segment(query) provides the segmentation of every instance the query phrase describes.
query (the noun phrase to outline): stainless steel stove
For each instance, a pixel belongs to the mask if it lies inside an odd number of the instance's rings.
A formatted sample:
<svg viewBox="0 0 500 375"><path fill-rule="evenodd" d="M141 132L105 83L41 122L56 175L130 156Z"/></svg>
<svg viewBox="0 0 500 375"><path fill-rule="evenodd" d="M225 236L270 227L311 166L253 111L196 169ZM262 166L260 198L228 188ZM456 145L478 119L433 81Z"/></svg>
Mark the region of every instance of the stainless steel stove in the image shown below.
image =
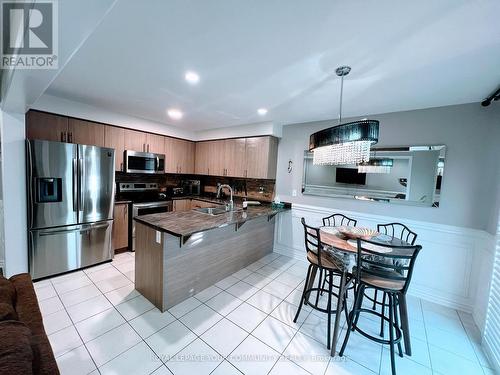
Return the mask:
<svg viewBox="0 0 500 375"><path fill-rule="evenodd" d="M129 200L133 202L132 207L132 217L133 217L156 213L168 212L172 211L172 200L167 198L165 194L160 192L160 188L157 183L141 182L124 182L118 184L118 193L121 199ZM132 250L135 251L135 221L132 219Z"/></svg>

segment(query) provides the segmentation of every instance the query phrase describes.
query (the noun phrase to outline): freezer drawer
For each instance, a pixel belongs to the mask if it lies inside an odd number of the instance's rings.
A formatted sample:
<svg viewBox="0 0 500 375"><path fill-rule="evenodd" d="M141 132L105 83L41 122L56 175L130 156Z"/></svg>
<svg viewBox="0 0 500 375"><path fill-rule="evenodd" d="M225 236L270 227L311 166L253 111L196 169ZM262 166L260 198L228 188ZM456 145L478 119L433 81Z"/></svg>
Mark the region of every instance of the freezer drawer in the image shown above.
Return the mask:
<svg viewBox="0 0 500 375"><path fill-rule="evenodd" d="M111 237L112 221L106 221L93 224L69 226L54 228L29 231L29 270L33 279L41 278L73 270L108 260L112 258Z"/></svg>

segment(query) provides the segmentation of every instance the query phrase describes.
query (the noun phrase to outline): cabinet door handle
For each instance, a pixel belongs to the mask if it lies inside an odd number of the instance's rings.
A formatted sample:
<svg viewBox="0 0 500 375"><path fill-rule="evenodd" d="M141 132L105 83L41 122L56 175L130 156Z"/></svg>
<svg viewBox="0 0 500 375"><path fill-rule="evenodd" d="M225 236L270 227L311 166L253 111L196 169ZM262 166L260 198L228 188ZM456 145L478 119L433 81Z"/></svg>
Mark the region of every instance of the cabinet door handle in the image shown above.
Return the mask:
<svg viewBox="0 0 500 375"><path fill-rule="evenodd" d="M61 142L64 142L64 132L61 131L60 136Z"/></svg>
<svg viewBox="0 0 500 375"><path fill-rule="evenodd" d="M183 167L179 166L179 173L182 173L182 168Z"/></svg>
<svg viewBox="0 0 500 375"><path fill-rule="evenodd" d="M150 146L151 145L147 144L147 152L151 151L150 150Z"/></svg>

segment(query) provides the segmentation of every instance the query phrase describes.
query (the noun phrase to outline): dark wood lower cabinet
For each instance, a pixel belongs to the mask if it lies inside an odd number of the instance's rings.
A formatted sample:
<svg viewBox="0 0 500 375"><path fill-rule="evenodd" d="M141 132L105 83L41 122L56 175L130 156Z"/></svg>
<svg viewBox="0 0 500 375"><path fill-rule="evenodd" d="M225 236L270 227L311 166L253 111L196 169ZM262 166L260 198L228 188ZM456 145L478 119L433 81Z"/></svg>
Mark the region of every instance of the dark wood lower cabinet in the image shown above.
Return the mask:
<svg viewBox="0 0 500 375"><path fill-rule="evenodd" d="M114 211L113 219L114 219L113 225L112 238L112 244L114 252L119 252L127 250L129 246L129 205L126 203L119 204L115 204Z"/></svg>

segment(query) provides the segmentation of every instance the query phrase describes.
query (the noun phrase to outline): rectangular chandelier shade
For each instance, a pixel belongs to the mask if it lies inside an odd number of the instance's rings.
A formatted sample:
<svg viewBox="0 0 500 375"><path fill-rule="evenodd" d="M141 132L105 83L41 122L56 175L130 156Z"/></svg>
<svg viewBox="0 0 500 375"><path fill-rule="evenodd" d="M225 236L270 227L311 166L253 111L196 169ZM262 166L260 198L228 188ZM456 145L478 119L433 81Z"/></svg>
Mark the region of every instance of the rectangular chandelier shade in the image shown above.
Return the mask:
<svg viewBox="0 0 500 375"><path fill-rule="evenodd" d="M369 161L370 157L370 146L378 142L379 128L379 121L375 120L360 120L324 129L310 135L309 150L313 152L313 165L326 165L357 164Z"/></svg>

